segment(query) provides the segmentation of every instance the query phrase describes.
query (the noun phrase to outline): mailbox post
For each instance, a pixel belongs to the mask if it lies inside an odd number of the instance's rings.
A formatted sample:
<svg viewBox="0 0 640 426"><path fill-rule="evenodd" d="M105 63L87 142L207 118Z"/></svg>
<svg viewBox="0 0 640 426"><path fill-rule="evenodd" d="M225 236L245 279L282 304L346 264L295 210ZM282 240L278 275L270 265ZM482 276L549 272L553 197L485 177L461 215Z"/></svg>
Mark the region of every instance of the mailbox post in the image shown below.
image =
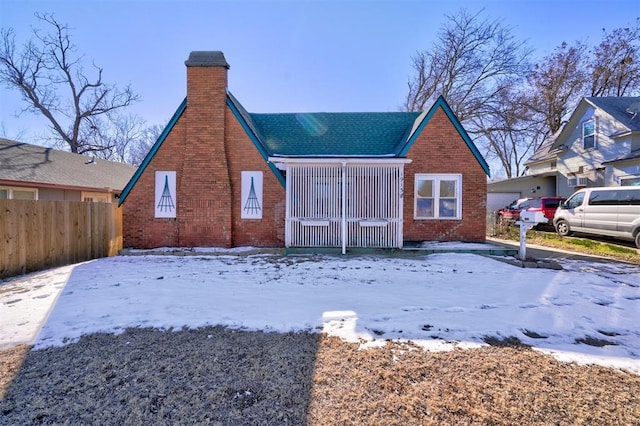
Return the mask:
<svg viewBox="0 0 640 426"><path fill-rule="evenodd" d="M522 211L520 214L520 220L514 224L519 225L520 229L520 236L519 257L522 261L526 260L526 234L527 230L540 223L547 223L547 218L545 217L543 212L534 212Z"/></svg>

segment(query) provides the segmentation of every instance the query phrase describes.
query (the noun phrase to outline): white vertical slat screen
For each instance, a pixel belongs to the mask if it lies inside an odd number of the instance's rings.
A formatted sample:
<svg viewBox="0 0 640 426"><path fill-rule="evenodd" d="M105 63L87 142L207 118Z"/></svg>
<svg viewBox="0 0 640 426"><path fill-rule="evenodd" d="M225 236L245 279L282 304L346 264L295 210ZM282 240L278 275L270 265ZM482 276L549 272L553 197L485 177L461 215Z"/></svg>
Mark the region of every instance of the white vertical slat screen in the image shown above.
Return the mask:
<svg viewBox="0 0 640 426"><path fill-rule="evenodd" d="M342 182L344 177L346 199L345 212L347 247L386 248L402 247L402 165L394 164L348 164L344 168L346 172L343 176L343 164L287 164L287 219L285 238L287 247L340 247L342 243L342 222L343 218L342 205Z"/></svg>

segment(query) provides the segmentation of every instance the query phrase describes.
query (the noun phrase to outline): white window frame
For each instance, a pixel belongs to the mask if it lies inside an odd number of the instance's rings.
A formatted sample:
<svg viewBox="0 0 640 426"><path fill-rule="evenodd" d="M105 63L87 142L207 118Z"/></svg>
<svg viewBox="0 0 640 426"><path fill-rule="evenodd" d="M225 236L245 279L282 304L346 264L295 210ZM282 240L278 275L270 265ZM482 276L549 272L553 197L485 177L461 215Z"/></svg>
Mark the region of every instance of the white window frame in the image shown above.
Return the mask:
<svg viewBox="0 0 640 426"><path fill-rule="evenodd" d="M414 181L414 219L419 220L462 220L462 174L416 174ZM440 207L440 181L449 181L452 180L456 182L455 194L456 204L456 212L455 216L445 217L441 217L439 209ZM418 202L419 198L425 198L418 195L419 182L424 180L429 180L433 181L433 205L434 213L433 217L418 216Z"/></svg>
<svg viewBox="0 0 640 426"><path fill-rule="evenodd" d="M84 192L84 190L81 194L81 200L89 202L95 202L112 203L112 197L110 193L98 192Z"/></svg>
<svg viewBox="0 0 640 426"><path fill-rule="evenodd" d="M8 194L8 198L6 199L14 199L14 191L29 192L30 192L34 193L34 197L33 200L38 200L38 188L20 187L0 186L0 190L7 190Z"/></svg>
<svg viewBox="0 0 640 426"><path fill-rule="evenodd" d="M597 130L597 124L595 119L591 119L582 123L582 146L584 150L596 149L597 145L597 140L596 136ZM585 128L588 124L592 124L593 126L593 133L589 135L585 134ZM585 143L585 141L587 137L593 137L593 146L587 147Z"/></svg>

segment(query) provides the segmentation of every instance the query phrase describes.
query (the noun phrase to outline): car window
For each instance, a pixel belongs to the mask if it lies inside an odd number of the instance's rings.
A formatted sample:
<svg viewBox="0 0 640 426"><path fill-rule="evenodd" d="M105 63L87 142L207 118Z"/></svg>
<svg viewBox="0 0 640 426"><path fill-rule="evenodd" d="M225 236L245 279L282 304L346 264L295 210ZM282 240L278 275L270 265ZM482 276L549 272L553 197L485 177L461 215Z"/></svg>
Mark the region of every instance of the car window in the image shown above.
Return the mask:
<svg viewBox="0 0 640 426"><path fill-rule="evenodd" d="M541 200L539 199L533 199L535 200L531 200L530 205L531 208L540 208L541 206Z"/></svg>
<svg viewBox="0 0 640 426"><path fill-rule="evenodd" d="M625 205L640 205L640 189L636 189L638 190L634 190L620 191L623 195L621 199L620 204Z"/></svg>
<svg viewBox="0 0 640 426"><path fill-rule="evenodd" d="M575 194L566 201L565 206L569 209L573 209L583 204L585 194L584 192L580 192Z"/></svg>
<svg viewBox="0 0 640 426"><path fill-rule="evenodd" d="M543 203L546 208L556 208L559 206L560 200L558 199L547 199L543 200Z"/></svg>
<svg viewBox="0 0 640 426"><path fill-rule="evenodd" d="M592 191L589 197L588 204L594 206L615 205L619 205L619 196L616 191Z"/></svg>
<svg viewBox="0 0 640 426"><path fill-rule="evenodd" d="M530 204L530 201L528 200L524 200L519 206L520 209L525 209L529 208Z"/></svg>

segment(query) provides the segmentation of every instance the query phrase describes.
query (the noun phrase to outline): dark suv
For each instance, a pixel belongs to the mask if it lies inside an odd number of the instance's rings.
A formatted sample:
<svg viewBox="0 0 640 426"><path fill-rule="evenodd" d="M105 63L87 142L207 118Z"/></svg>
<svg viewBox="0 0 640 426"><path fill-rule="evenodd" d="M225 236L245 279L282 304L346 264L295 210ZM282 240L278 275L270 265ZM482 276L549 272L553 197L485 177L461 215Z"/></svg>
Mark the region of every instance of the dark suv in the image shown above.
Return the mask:
<svg viewBox="0 0 640 426"><path fill-rule="evenodd" d="M532 212L542 211L550 224L552 222L555 212L563 198L559 197L541 197L539 198L525 198L516 200L509 205L497 212L498 218L498 222L504 224L511 224L520 219L520 213L522 210Z"/></svg>

